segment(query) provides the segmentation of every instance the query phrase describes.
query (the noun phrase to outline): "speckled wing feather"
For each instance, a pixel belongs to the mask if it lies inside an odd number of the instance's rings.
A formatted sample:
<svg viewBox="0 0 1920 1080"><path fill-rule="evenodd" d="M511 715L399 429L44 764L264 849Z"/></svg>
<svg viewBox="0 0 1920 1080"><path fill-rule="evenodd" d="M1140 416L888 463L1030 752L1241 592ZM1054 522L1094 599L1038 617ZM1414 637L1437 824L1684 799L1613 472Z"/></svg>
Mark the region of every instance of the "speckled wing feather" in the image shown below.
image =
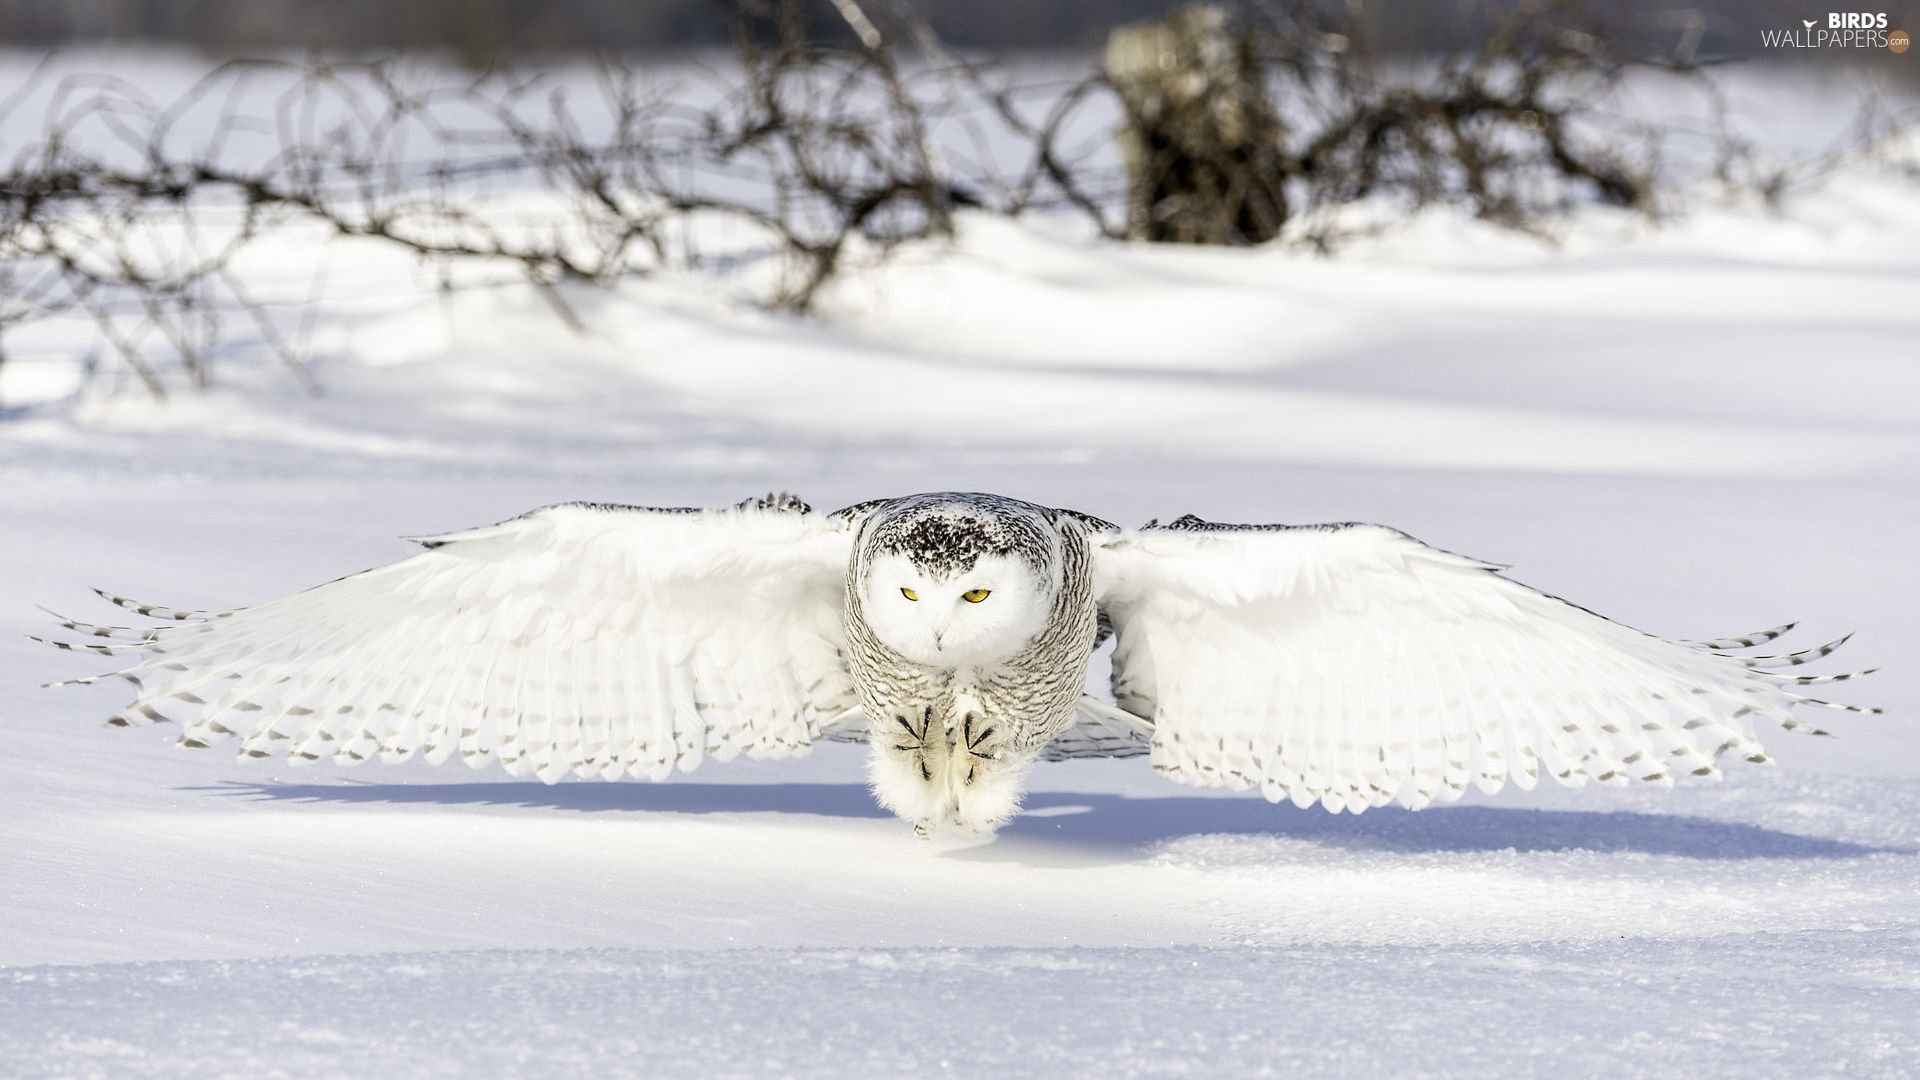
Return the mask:
<svg viewBox="0 0 1920 1080"><path fill-rule="evenodd" d="M1042 760L1055 761L1085 758L1126 758L1150 754L1152 725L1092 696L1082 696L1072 723L1045 746L1041 753Z"/></svg>
<svg viewBox="0 0 1920 1080"><path fill-rule="evenodd" d="M573 503L542 509L501 524L419 540L427 549L401 561L258 606L222 613L182 612L119 601L163 625L134 631L63 620L63 628L87 636L60 647L135 658L132 667L74 682L122 678L139 694L111 723L179 722L188 747L236 739L242 756L286 755L295 762L462 758L474 766L496 758L514 775L664 778L708 758L804 753L823 728L855 704L839 623L850 530L786 496L708 512Z"/></svg>
<svg viewBox="0 0 1920 1080"><path fill-rule="evenodd" d="M1297 527L1217 525L1188 517L1164 527L1094 537L1097 600L1115 625L1114 690L1119 706L1153 723L1152 764L1184 784L1259 788L1270 800L1356 811L1394 801L1415 808L1459 797L1471 784L1492 792L1509 780L1530 788L1542 772L1570 785L1640 780L1669 786L1676 775L1716 776L1723 755L1768 761L1754 731L1757 720L1804 728L1795 710L1814 705L1871 713L1802 696L1799 686L1855 676L1792 676L1773 671L1825 655L1832 646L1776 657L1735 656L1729 650L1761 644L1787 629L1719 641L1681 642L1648 635L1502 577L1498 567L1433 548L1392 529L1360 524Z"/></svg>

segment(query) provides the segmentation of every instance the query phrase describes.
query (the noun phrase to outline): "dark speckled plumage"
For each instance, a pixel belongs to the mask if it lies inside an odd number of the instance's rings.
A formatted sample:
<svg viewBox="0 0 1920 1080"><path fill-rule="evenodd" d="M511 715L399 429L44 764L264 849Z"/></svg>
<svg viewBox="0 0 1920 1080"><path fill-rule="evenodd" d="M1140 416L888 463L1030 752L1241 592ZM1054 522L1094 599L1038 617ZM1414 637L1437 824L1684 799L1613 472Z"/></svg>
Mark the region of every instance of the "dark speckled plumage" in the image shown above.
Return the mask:
<svg viewBox="0 0 1920 1080"><path fill-rule="evenodd" d="M981 722L996 729L992 741L1022 757L1035 754L1072 722L1099 627L1090 572L1089 528L1086 517L988 493L933 493L853 507L862 519L848 578L846 616L851 665L864 708L878 732L893 727L898 716L919 715L931 707L933 716L955 726L964 722L955 701L961 694L977 703ZM874 556L901 552L929 574L947 577L967 571L983 554L1021 558L1056 589L1045 628L1016 654L992 668L959 672L916 664L881 642L866 621L860 591Z"/></svg>
<svg viewBox="0 0 1920 1080"><path fill-rule="evenodd" d="M868 517L862 546L878 552L903 553L925 572L943 577L965 571L983 556L1018 556L1039 570L1052 560L1051 533L1056 512L1002 496L979 493L931 493L887 501Z"/></svg>

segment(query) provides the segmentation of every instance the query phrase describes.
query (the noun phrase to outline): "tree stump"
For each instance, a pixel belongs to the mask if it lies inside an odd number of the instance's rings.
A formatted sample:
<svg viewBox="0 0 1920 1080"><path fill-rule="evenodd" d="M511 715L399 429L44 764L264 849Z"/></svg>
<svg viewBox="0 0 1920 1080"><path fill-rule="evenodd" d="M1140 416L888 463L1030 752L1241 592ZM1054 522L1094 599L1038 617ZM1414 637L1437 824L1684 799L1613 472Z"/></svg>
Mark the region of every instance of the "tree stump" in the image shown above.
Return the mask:
<svg viewBox="0 0 1920 1080"><path fill-rule="evenodd" d="M1129 180L1128 235L1145 241L1225 245L1257 244L1276 237L1288 213L1280 151L1281 126L1263 85L1261 66L1252 36L1223 7L1194 4L1159 18L1120 26L1109 35L1104 72L1122 102L1125 118L1118 134Z"/></svg>

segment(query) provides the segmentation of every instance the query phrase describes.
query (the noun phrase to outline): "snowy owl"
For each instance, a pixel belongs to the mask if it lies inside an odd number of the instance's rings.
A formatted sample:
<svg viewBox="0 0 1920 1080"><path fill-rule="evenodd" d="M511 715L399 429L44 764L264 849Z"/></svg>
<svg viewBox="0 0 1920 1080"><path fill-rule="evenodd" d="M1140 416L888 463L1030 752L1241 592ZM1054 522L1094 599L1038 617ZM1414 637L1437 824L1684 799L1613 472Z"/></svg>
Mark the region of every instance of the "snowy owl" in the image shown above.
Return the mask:
<svg viewBox="0 0 1920 1080"><path fill-rule="evenodd" d="M1878 712L1800 695L1799 686L1854 677L1778 673L1832 652L1841 642L1777 656L1737 655L1790 627L1725 640L1673 641L1639 632L1500 575L1502 567L1446 552L1378 524L1231 526L1188 517L1129 531L1089 515L986 494L944 493L871 501L823 515L785 494L709 511L582 503L550 506L495 525L424 538L412 557L258 606L211 614L162 608L100 594L160 624L138 630L61 621L90 641L50 641L62 649L139 658L126 669L71 682L125 678L138 692L113 725L179 721L188 748L237 738L241 755L309 761L497 760L513 775L664 779L705 760L803 755L819 740L867 741L874 797L923 834L949 826L988 831L1017 813L1027 773L1043 758L1147 755L1154 769L1180 783L1259 790L1268 800L1357 812L1394 801L1412 809L1549 775L1569 785L1715 776L1722 756L1768 762L1754 729L1761 718L1794 730L1800 706ZM1090 656L1112 637L1112 703L1085 693Z"/></svg>

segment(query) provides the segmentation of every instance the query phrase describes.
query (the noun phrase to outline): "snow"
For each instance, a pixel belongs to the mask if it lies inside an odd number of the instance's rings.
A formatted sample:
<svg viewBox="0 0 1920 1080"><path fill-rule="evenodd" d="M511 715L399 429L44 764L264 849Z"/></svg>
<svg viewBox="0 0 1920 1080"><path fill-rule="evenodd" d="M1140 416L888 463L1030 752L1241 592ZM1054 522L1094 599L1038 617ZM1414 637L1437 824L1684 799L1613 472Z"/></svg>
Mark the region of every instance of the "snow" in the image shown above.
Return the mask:
<svg viewBox="0 0 1920 1080"><path fill-rule="evenodd" d="M1553 247L1436 213L1330 259L1282 251L1145 250L1090 240L1066 222L966 219L956 245L923 247L833 288L814 322L750 311L705 280L670 278L565 294L589 332L572 335L540 297L511 283L441 294L412 262L346 246L325 254L327 290L304 338L297 306L279 311L326 392L311 400L245 340L223 358L218 389L157 406L85 374L81 327L38 329L0 370L0 523L0 1058L14 1075L459 1075L580 1071L658 1075L1136 1074L1907 1075L1920 1042L1920 732L1912 531L1920 520L1920 237L1908 185L1859 169L1768 210L1710 200L1659 231L1592 209ZM870 801L857 748L828 746L803 761L710 765L666 785L520 782L450 766L303 770L175 749L165 729L103 730L120 688L34 689L93 668L22 640L47 626L32 604L99 616L87 585L189 607L251 603L402 555L397 537L462 528L568 498L703 505L788 487L824 507L915 489L989 489L1135 523L1190 512L1228 521L1382 520L1655 633L1712 637L1803 617L1806 644L1860 631L1838 659L1888 668L1845 694L1900 716L1833 716L1831 740L1772 734L1778 765L1676 790L1510 791L1441 809L1340 817L1166 784L1137 760L1043 765L1024 815L992 840L924 844ZM291 239L249 269L260 296L304 297L320 255Z"/></svg>
<svg viewBox="0 0 1920 1080"><path fill-rule="evenodd" d="M1860 955L1860 935L1842 930L1673 942L1635 938L1594 944L1541 942L1435 951L1388 944L1281 948L793 949L667 953L613 949L337 957L291 963L192 961L23 970L8 989L19 1025L0 1031L0 1051L29 1068L85 1060L119 1075L386 1075L402 1060L419 1076L564 1075L579 1072L709 1075L1350 1075L1378 1072L1423 1077L1607 1075L1906 1075L1920 1038L1890 1018L1912 1013L1920 952L1911 936L1890 938L1852 967L1836 971L1833 954ZM394 1001L458 1003L422 1014L392 1008Z"/></svg>

